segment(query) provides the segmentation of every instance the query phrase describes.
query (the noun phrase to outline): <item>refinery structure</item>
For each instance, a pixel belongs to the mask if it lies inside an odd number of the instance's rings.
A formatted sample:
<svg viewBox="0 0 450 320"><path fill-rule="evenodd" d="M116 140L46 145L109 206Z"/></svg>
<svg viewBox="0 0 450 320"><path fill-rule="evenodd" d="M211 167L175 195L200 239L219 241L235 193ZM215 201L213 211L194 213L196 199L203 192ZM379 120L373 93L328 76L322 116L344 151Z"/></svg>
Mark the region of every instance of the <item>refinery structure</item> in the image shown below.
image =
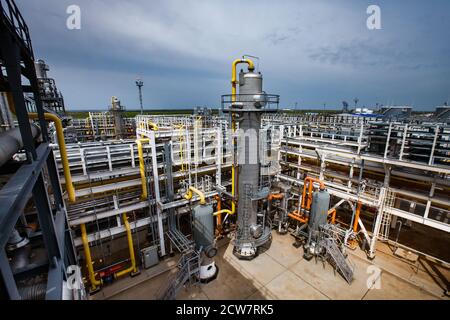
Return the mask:
<svg viewBox="0 0 450 320"><path fill-rule="evenodd" d="M206 108L197 108L189 115L149 115L142 113L142 80L136 80L141 102L141 114L127 118L120 97L111 97L108 111L90 112L84 120L68 116L63 97L44 60L35 59L27 24L14 2L1 0L0 35L1 40L0 63L0 299L51 300L118 299L449 299L450 259L450 106L440 106L430 115L415 114L410 106L383 106L375 112L361 108L349 110L347 103L341 113L303 114L284 112L279 109L281 97L264 86L264 65L258 71L251 58L245 57L230 61L231 86L224 82L218 113Z"/></svg>

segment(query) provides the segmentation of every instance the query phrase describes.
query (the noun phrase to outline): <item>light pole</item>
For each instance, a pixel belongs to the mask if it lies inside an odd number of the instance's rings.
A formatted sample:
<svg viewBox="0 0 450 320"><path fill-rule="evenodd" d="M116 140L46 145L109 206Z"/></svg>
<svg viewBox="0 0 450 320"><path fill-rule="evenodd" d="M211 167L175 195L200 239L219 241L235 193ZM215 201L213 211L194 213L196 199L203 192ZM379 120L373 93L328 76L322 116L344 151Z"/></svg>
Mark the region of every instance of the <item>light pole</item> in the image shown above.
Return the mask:
<svg viewBox="0 0 450 320"><path fill-rule="evenodd" d="M143 110L142 93L142 89L143 83L142 79L138 78L136 80L136 84L139 90L139 96L141 112L141 116L143 114Z"/></svg>

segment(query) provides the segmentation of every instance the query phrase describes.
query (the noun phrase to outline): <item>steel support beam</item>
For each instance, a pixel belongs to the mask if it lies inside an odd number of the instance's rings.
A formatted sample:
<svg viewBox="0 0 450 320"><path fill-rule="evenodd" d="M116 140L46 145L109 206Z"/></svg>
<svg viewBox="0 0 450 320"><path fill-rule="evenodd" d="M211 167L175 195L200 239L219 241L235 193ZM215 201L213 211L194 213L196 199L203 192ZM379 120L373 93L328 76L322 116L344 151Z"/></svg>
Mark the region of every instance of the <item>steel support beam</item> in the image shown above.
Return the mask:
<svg viewBox="0 0 450 320"><path fill-rule="evenodd" d="M39 146L37 150L37 161L28 164L24 164L0 191L0 208L3 208L0 212L0 248L4 247L11 233L13 228L22 212L27 202L44 164L51 150L48 145L44 143Z"/></svg>

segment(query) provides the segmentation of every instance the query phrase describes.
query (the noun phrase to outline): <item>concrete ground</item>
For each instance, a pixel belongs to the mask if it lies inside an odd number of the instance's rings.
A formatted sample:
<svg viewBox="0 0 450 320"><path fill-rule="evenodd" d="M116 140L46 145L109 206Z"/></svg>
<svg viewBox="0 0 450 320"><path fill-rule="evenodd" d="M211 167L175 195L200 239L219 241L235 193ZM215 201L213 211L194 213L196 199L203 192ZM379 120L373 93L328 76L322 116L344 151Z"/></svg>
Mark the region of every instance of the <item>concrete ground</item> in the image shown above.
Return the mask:
<svg viewBox="0 0 450 320"><path fill-rule="evenodd" d="M421 258L418 264L412 265L392 255L392 250L385 244L379 243L376 258L371 261L367 259L365 253L359 250L349 251L349 261L355 268L354 279L350 286L329 264L302 259L303 249L293 247L294 238L289 235L280 235L273 231L273 239L270 248L251 261L239 260L232 253L232 245L225 239L221 241L218 255L214 258L220 270L217 279L207 284L201 284L183 289L178 294L177 299L231 299L235 300L250 299L309 299L313 300L342 299L358 300L383 299L412 299L417 300L440 299L450 299L443 294L445 288L449 289L450 270L437 265ZM158 297L158 292L176 270L176 258L160 263L156 268L169 271L154 272L151 268L145 272L154 276L146 276L139 281L134 278L124 279L104 289L96 295L96 299L154 299Z"/></svg>

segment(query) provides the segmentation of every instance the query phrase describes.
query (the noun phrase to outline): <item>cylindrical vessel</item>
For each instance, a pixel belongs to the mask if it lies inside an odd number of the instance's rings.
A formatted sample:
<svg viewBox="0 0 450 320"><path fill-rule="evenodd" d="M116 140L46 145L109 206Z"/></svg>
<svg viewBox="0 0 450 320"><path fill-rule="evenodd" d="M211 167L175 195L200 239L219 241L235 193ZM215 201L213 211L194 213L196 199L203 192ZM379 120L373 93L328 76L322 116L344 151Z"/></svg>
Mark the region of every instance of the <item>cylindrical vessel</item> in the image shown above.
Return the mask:
<svg viewBox="0 0 450 320"><path fill-rule="evenodd" d="M263 213L259 212L261 200L261 186L260 139L261 117L265 101L265 94L262 88L262 76L260 73L248 72L247 73L241 72L239 75L239 93L236 99L236 120L239 124L238 141L237 140L238 150L237 158L238 166L238 195L237 218L237 229L234 244L234 253L241 258L251 258L256 255L257 247L267 242L270 238L270 229L264 226L264 219L258 219Z"/></svg>
<svg viewBox="0 0 450 320"><path fill-rule="evenodd" d="M213 207L209 204L202 205L200 204L193 208L193 236L196 248L198 250L202 249L201 253L203 256L201 260L200 270L199 273L200 281L205 282L212 280L217 276L218 270L213 258L217 253L217 249L215 245Z"/></svg>
<svg viewBox="0 0 450 320"><path fill-rule="evenodd" d="M313 193L312 200L310 215L308 223L309 227L311 231L318 231L319 227L327 223L327 219L329 206L330 202L330 195L327 191L323 189Z"/></svg>
<svg viewBox="0 0 450 320"><path fill-rule="evenodd" d="M215 247L214 236L214 222L213 209L212 205L198 205L193 208L193 236L197 251L202 248L206 255L211 258L216 254L217 250Z"/></svg>

